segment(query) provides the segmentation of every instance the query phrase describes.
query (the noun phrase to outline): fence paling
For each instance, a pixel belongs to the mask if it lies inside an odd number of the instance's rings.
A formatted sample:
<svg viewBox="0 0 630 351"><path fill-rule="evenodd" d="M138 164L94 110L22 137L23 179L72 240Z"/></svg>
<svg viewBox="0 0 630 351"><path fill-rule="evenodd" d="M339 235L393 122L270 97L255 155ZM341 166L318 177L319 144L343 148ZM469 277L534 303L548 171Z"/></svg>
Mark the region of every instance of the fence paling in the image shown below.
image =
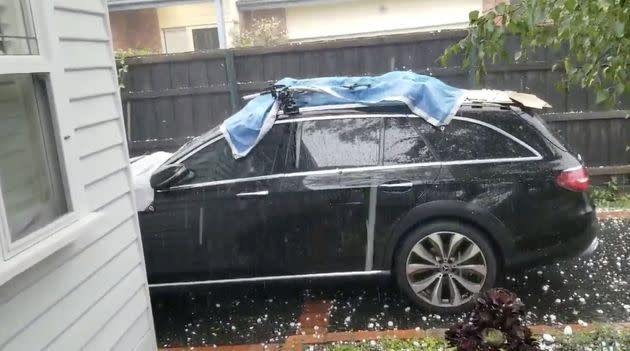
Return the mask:
<svg viewBox="0 0 630 351"><path fill-rule="evenodd" d="M461 39L466 33L461 31L444 31L440 33L424 33L341 40L271 48L220 50L212 52L149 56L129 59L129 70L123 100L128 107L125 112L131 154L135 155L162 149L174 150L190 137L198 135L220 123L243 104L242 96L263 90L271 83L287 76L298 78L338 75L375 75L398 69L436 76L449 84L468 89L472 84L469 73L460 67L438 67L437 60L445 48ZM630 154L625 149L630 142L630 120L625 118L626 113L617 111L598 111L592 92L576 88L557 90L554 85L563 78L561 73L552 71L552 66L561 57L550 51L542 50L530 56L530 61L516 64L512 62L488 66L484 87L533 93L550 102L556 115L546 117L552 129L558 131L570 145L593 166L630 165ZM619 107L627 109L630 105L625 101ZM510 51L518 50L518 45L510 45ZM567 111L587 111L579 113L567 113Z"/></svg>

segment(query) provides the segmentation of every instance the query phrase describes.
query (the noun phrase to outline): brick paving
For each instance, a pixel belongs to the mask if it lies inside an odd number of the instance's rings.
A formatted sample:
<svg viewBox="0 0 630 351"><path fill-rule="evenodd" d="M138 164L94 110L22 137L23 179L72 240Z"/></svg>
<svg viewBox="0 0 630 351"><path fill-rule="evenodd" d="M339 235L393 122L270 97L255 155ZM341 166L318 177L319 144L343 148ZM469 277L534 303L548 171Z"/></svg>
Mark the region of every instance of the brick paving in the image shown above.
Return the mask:
<svg viewBox="0 0 630 351"><path fill-rule="evenodd" d="M602 220L603 219L630 219L630 210L621 210L619 211L606 211L598 212L597 215L598 219Z"/></svg>
<svg viewBox="0 0 630 351"><path fill-rule="evenodd" d="M298 334L303 334L307 335L316 334L320 334L328 329L331 308L332 304L328 301L316 300L312 299L305 302L299 319L300 327L298 330Z"/></svg>

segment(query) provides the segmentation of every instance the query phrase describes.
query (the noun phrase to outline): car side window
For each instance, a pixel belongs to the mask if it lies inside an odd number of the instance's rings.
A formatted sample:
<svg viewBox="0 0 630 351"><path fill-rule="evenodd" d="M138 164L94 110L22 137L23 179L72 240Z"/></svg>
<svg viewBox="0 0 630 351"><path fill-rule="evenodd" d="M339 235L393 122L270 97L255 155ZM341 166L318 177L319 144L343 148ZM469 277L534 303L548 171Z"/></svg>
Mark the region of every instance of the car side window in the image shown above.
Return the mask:
<svg viewBox="0 0 630 351"><path fill-rule="evenodd" d="M285 147L289 125L275 125L267 134L259 144L244 158L234 159L231 149L226 140L222 138L204 148L182 162L187 168L193 172L194 177L185 183L196 183L262 176L282 172L284 168Z"/></svg>
<svg viewBox="0 0 630 351"><path fill-rule="evenodd" d="M369 166L379 165L380 151L380 141L383 121L379 118L348 118L339 119L304 121L298 127L298 136L296 144L295 166L291 169L298 171L309 171L326 169Z"/></svg>
<svg viewBox="0 0 630 351"><path fill-rule="evenodd" d="M441 161L451 161L506 158L515 158L536 156L532 151L498 131L477 123L454 119L450 124L442 128L433 128L427 131L425 135L429 142L433 147Z"/></svg>
<svg viewBox="0 0 630 351"><path fill-rule="evenodd" d="M422 135L425 134L428 129L433 128L424 121L420 123L419 118L414 118L414 124L409 118L391 117L385 119L383 162L384 165L423 163L436 161Z"/></svg>

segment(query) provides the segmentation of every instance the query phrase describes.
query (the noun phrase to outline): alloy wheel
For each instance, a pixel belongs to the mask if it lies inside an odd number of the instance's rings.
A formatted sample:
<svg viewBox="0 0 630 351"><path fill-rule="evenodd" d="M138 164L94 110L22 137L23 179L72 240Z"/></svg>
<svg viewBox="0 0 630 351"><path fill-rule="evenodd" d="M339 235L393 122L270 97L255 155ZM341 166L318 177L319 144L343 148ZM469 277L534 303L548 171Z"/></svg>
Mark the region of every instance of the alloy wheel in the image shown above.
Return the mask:
<svg viewBox="0 0 630 351"><path fill-rule="evenodd" d="M479 292L485 283L487 272L487 265L485 257L479 246L467 237L459 233L448 231L440 231L428 235L416 243L412 248L406 260L406 275L408 283L416 295L429 304L441 307L456 307L466 303L472 299L475 294Z"/></svg>

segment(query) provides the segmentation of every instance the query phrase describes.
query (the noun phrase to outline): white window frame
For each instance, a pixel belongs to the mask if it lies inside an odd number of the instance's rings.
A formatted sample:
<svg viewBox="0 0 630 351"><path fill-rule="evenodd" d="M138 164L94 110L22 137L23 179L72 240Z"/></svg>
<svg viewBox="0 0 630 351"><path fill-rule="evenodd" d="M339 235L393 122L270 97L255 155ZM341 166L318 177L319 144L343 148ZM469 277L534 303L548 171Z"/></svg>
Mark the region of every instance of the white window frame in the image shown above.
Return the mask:
<svg viewBox="0 0 630 351"><path fill-rule="evenodd" d="M162 41L162 48L163 53L181 53L179 52L169 52L168 49L166 39L166 32L178 30L185 30L188 50L184 52L194 52L194 41L192 31L196 29L216 28L218 31L218 27L216 23L209 23L211 24L206 24L186 26L170 27L166 27L160 28L160 32Z"/></svg>
<svg viewBox="0 0 630 351"><path fill-rule="evenodd" d="M71 118L62 118L70 112L70 104L64 81L64 66L55 28L52 24L52 17L54 13L53 2L48 1L30 0L36 39L39 51L39 55L0 55L0 75L19 74L27 74L33 76L45 77L46 90L49 115L39 117L51 118L54 143L56 147L63 186L66 198L67 213L41 228L16 241L12 242L8 232L8 227L3 202L0 195L0 285L69 243L88 230L97 218L101 218L103 214L89 213L80 170L79 150L74 144L74 126Z"/></svg>

